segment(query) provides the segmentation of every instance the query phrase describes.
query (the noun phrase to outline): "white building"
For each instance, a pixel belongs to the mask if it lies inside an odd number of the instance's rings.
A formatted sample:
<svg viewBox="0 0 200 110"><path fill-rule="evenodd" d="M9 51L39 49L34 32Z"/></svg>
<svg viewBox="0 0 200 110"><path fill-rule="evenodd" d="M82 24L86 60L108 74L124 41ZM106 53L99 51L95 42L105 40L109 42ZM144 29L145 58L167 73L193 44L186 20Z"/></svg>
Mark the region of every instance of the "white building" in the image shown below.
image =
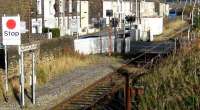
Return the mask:
<svg viewBox="0 0 200 110"><path fill-rule="evenodd" d="M74 31L81 34L84 29L88 27L89 21L89 4L87 0L76 1L72 0L37 0L38 5L37 3L38 14L44 14L43 18L38 18L37 22L36 23L36 19L32 19L32 24L38 24L39 21L39 25L37 26L38 32L41 32L42 30L42 26L41 19L43 23L44 21L44 27L49 28L59 28L60 30L61 36L72 34ZM36 26L34 25L32 25L32 32L35 33L36 31ZM56 10L60 11L58 12L60 13L56 13Z"/></svg>
<svg viewBox="0 0 200 110"><path fill-rule="evenodd" d="M164 16L162 17L167 16L169 15L169 4L164 3L160 3L159 10L159 16Z"/></svg>
<svg viewBox="0 0 200 110"><path fill-rule="evenodd" d="M106 10L113 10L113 17L117 17L118 18L122 16L123 19L124 16L131 15L136 15L137 17L141 16L139 17L150 16L155 16L159 14L156 12L155 11L155 3L153 2L144 2L146 1L137 2L137 5L136 2L125 1L121 2L120 2L121 0L114 1L112 0L104 0L103 3L103 18L106 18L106 22L108 25L109 21L109 17L107 16L106 15ZM137 8L137 13L136 11Z"/></svg>
<svg viewBox="0 0 200 110"><path fill-rule="evenodd" d="M113 17L122 19L123 18L128 15L132 15L133 13L131 11L130 4L131 3L127 1L121 2L121 0L116 1L110 0L104 0L103 3L103 18L106 18L106 24L109 24L109 18L110 17L106 16L106 11L108 10L112 10L113 12L113 16L111 18Z"/></svg>
<svg viewBox="0 0 200 110"><path fill-rule="evenodd" d="M129 15L135 15L136 17L136 21L134 24L139 26L137 26L140 32L139 36L137 37L141 39L141 40L146 39L150 39L148 40L152 41L154 36L156 35L160 35L163 31L163 18L164 16L168 16L169 12L169 5L164 3L159 3L158 5L160 6L157 6L157 3L153 2L147 2L143 1L137 2L138 3L131 1L133 2L128 1L118 2L122 0L118 0L116 1L108 0L104 0L103 5L103 17L106 18L106 23L109 24L109 18L110 17L106 16L106 10L113 10L113 16L111 17L115 17L119 18L122 16L121 20L122 19L126 16ZM148 37L150 38L147 38Z"/></svg>

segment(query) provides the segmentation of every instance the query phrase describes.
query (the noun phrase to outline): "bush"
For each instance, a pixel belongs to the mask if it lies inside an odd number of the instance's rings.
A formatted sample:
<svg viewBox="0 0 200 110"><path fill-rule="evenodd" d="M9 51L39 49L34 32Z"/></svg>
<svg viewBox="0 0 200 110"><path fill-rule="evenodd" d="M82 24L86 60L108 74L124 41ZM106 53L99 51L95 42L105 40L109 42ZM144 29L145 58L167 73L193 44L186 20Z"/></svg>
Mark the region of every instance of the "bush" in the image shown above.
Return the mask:
<svg viewBox="0 0 200 110"><path fill-rule="evenodd" d="M48 29L49 29L50 32L50 29L48 28L44 28L42 30L43 33L48 33Z"/></svg>
<svg viewBox="0 0 200 110"><path fill-rule="evenodd" d="M200 29L200 16L195 16L194 19L194 27L197 31L198 30Z"/></svg>
<svg viewBox="0 0 200 110"><path fill-rule="evenodd" d="M58 28L50 28L52 29L48 28L43 28L42 32L43 30L43 33L47 33L49 32L47 31L52 32L52 36L53 38L57 38L60 37L60 29Z"/></svg>
<svg viewBox="0 0 200 110"><path fill-rule="evenodd" d="M60 29L56 28L52 28L50 31L52 32L52 36L53 38L57 38L60 37Z"/></svg>

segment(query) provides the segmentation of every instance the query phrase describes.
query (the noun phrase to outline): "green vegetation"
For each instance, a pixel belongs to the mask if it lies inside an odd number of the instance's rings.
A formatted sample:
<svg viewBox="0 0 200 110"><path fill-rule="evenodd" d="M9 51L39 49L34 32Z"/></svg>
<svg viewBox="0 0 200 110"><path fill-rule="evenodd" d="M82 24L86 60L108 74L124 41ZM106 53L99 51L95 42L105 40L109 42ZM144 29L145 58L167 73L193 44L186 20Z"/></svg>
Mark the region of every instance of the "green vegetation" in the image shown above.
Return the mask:
<svg viewBox="0 0 200 110"><path fill-rule="evenodd" d="M200 16L195 16L194 19L194 24L193 28L197 31L199 31L200 29Z"/></svg>
<svg viewBox="0 0 200 110"><path fill-rule="evenodd" d="M200 58L199 53L200 55L199 44L200 42L197 42L192 48L190 47L186 47L182 49L177 54L170 56L166 59L160 64L154 67L150 72L150 73L142 77L137 80L137 84L141 84L145 86L145 95L141 96L140 105L140 109L143 110L196 110L200 109Z"/></svg>
<svg viewBox="0 0 200 110"><path fill-rule="evenodd" d="M96 64L102 63L106 61L106 62L116 64L117 62L117 58L104 56L103 57L99 55L82 55L75 52L69 52L69 50L67 50L67 53L63 54L59 55L61 56L56 56L50 57L54 59L50 59L48 62L48 63L41 60L38 62L37 66L37 79L39 83L40 84L42 85L43 84L59 75L69 73L74 70L80 67L89 66Z"/></svg>
<svg viewBox="0 0 200 110"><path fill-rule="evenodd" d="M45 33L52 32L52 36L53 38L57 38L60 37L60 29L58 28L50 28L52 29L48 28L43 28L43 33Z"/></svg>

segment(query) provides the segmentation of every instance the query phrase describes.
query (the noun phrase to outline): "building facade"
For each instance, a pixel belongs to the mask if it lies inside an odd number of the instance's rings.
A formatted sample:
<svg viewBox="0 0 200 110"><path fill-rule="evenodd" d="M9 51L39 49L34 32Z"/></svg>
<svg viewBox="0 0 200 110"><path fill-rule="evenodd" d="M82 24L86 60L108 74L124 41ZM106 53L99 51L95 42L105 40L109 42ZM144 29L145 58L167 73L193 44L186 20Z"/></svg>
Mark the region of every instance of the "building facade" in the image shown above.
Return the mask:
<svg viewBox="0 0 200 110"><path fill-rule="evenodd" d="M33 33L36 33L36 29L39 29L38 33L42 31L42 28L59 28L60 30L61 36L70 35L71 35L75 32L77 33L81 33L88 27L89 21L89 8L88 1L84 0L42 0L37 0L37 13L39 16L41 12L41 17L36 18L32 19L32 24L37 24L32 26Z"/></svg>

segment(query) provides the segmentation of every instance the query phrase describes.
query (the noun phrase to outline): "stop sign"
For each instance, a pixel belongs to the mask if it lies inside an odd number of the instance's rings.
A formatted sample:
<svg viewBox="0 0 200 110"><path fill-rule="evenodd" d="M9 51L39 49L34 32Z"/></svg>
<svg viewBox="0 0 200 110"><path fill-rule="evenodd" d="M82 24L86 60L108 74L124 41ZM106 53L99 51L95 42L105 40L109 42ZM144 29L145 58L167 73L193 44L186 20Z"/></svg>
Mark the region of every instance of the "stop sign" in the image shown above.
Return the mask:
<svg viewBox="0 0 200 110"><path fill-rule="evenodd" d="M19 45L21 44L21 40L20 25L20 17L18 16L5 16L3 17L2 18L2 31L3 41L3 45Z"/></svg>

